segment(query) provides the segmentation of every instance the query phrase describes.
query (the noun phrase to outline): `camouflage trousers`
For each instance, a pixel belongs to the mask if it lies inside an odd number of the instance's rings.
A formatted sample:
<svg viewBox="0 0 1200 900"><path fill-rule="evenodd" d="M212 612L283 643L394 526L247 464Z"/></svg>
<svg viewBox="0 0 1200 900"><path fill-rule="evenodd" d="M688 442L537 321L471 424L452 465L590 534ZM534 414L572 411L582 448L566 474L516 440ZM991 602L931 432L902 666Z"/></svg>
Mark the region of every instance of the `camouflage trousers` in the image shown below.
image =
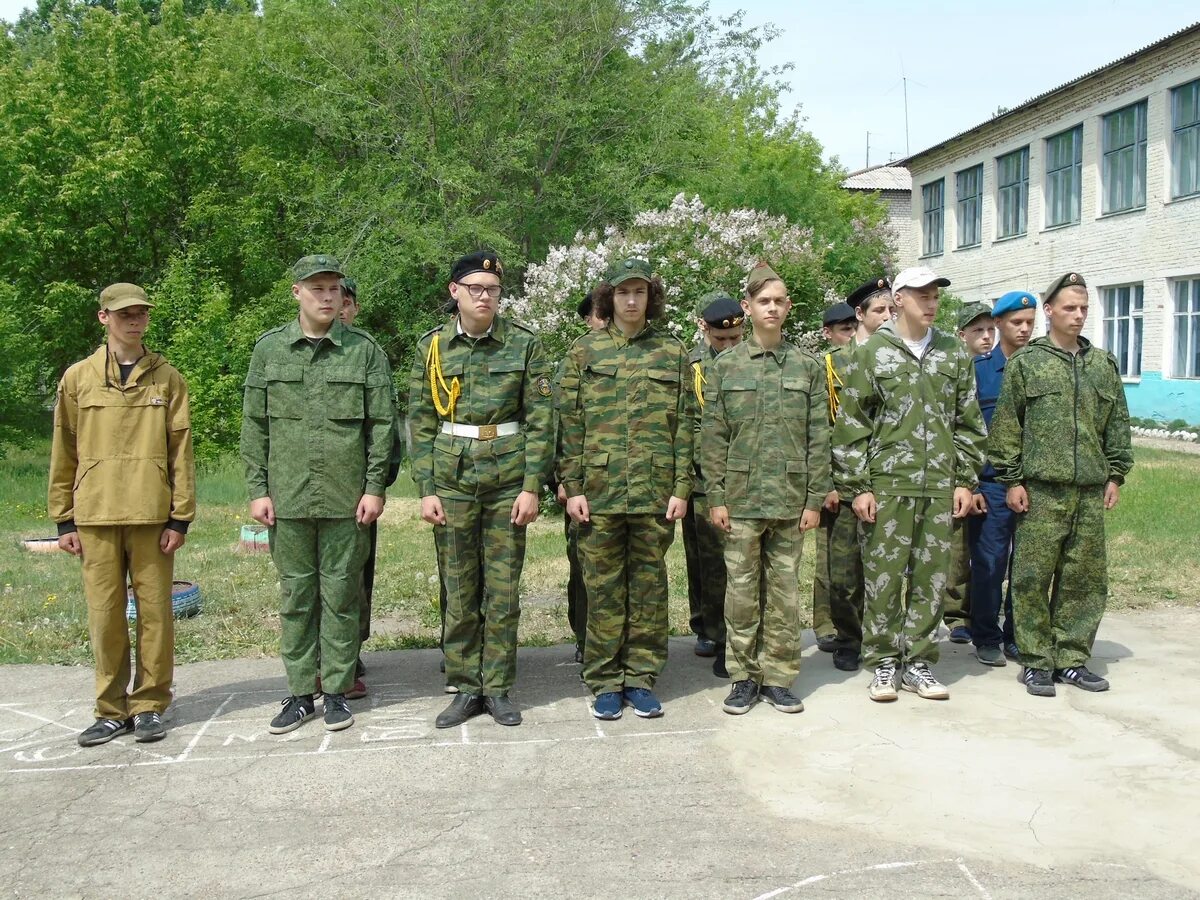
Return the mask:
<svg viewBox="0 0 1200 900"><path fill-rule="evenodd" d="M325 692L344 693L352 687L360 645L362 594L362 569L369 551L367 530L351 518L329 519L278 519L269 531L270 551L279 575L281 587L281 627L280 648L290 691L293 695L313 694L319 674Z"/></svg>
<svg viewBox="0 0 1200 900"><path fill-rule="evenodd" d="M1065 668L1084 664L1091 656L1093 642L1105 609L1107 596L1107 568L1102 485L1086 486L1030 481L1025 484L1029 499L1029 511L1017 517L1011 579L1016 640L1023 666L1040 669Z"/></svg>
<svg viewBox="0 0 1200 900"><path fill-rule="evenodd" d="M725 603L727 639L727 668L732 682L750 679L765 686L790 687L798 675L800 666L800 600L798 578L803 542L798 519L756 519L734 518L724 543L724 555L728 581ZM766 590L759 590L764 580Z"/></svg>
<svg viewBox="0 0 1200 900"><path fill-rule="evenodd" d="M950 499L877 495L876 523L862 525L862 559L864 570L864 616L863 662L868 668L877 666L886 658L901 663L923 661L934 664L938 658L937 631L941 618L951 554L952 522L952 503Z"/></svg>
<svg viewBox="0 0 1200 900"><path fill-rule="evenodd" d="M960 626L969 627L971 623L970 579L970 557L968 520L972 517L965 517L960 519L952 519L951 550L950 564L943 608L943 621L947 627L952 628Z"/></svg>
<svg viewBox="0 0 1200 900"><path fill-rule="evenodd" d="M652 688L666 663L668 647L668 583L665 557L675 534L674 525L659 515L592 514L590 523L579 525L578 545L586 588L588 609L582 678L595 695L630 688Z"/></svg>
<svg viewBox="0 0 1200 900"><path fill-rule="evenodd" d="M585 643L587 622L587 596L578 549L578 526L570 516L564 512L564 528L569 568L569 578L567 588L567 605L568 621L575 638L576 647L582 649Z"/></svg>
<svg viewBox="0 0 1200 900"><path fill-rule="evenodd" d="M447 525L433 527L439 568L444 585L446 602L443 631L446 683L464 693L496 697L506 695L515 682L519 615L519 584L525 554L526 528L510 523L516 491L510 491L476 500L442 499Z"/></svg>
<svg viewBox="0 0 1200 900"><path fill-rule="evenodd" d="M682 524L688 583L690 626L693 633L721 645L726 643L724 608L726 589L726 570L723 552L723 535L709 520L709 507L705 495L693 494L689 500L687 512Z"/></svg>
<svg viewBox="0 0 1200 900"><path fill-rule="evenodd" d="M821 511L820 527L816 530L816 560L813 589L813 628L818 636L835 636L838 647L859 651L862 643L863 593L863 579L858 520L848 502L842 502L836 512Z"/></svg>

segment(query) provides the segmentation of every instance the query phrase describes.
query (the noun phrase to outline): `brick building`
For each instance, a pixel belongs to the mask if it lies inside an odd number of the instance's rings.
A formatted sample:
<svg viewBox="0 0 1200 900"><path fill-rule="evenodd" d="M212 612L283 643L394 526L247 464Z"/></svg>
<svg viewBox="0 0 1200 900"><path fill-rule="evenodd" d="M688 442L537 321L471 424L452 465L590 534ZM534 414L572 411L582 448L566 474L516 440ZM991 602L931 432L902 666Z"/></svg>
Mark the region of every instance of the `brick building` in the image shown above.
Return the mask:
<svg viewBox="0 0 1200 900"><path fill-rule="evenodd" d="M900 165L886 164L850 173L842 182L842 188L851 192L877 194L886 205L888 225L892 231L895 239L895 247L901 252L913 242L914 226L911 210L912 198L912 179L908 170Z"/></svg>
<svg viewBox="0 0 1200 900"><path fill-rule="evenodd" d="M1040 293L1055 276L1071 269L1085 274L1092 300L1086 337L1117 355L1132 415L1200 424L1200 27L1198 23L1065 84L903 161L912 176L911 230L899 249L902 265L928 264L953 281L952 291L967 301L991 301L1010 289L1025 289Z"/></svg>

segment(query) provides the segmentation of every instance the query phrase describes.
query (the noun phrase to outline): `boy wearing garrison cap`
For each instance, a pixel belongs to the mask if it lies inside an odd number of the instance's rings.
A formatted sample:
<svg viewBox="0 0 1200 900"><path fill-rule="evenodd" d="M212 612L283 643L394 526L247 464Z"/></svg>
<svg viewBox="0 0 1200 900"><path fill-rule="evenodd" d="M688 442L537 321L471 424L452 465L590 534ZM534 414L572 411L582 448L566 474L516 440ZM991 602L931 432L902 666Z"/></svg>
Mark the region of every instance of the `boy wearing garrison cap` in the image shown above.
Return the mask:
<svg viewBox="0 0 1200 900"><path fill-rule="evenodd" d="M1121 485L1133 464L1128 410L1116 359L1081 336L1088 314L1089 298L1084 277L1071 271L1053 282L1043 296L1049 334L1031 341L1008 361L991 429L988 451L999 482L1006 486L1006 504L1017 515L1011 583L1022 681L1031 695L1054 696L1054 682L1069 683L1088 691L1107 691L1109 682L1086 667L1107 600L1107 574L1104 511L1117 505Z"/></svg>
<svg viewBox="0 0 1200 900"><path fill-rule="evenodd" d="M394 434L394 402L390 367L382 348L367 334L338 320L343 304L340 263L330 255L303 256L293 267L292 293L298 304L298 317L261 335L254 348L245 382L241 444L252 518L269 527L271 553L281 581L281 652L290 692L268 730L277 735L293 731L314 715L318 676L324 693L324 723L328 731L350 728L354 720L345 696L353 687L360 643L361 605L360 576L369 551L368 529L382 512Z"/></svg>
<svg viewBox="0 0 1200 900"><path fill-rule="evenodd" d="M724 618L726 575L722 545L722 534L709 522L707 501L703 486L699 455L694 454L696 479L683 522L683 534L687 571L691 629L696 636L695 654L704 657L714 657L713 670L718 677L728 677L725 658L726 632ZM695 395L698 413L703 411L703 391L711 364L718 354L742 342L744 331L745 313L737 302L719 290L701 297L696 310L700 336L688 359L692 372L691 385Z"/></svg>
<svg viewBox="0 0 1200 900"><path fill-rule="evenodd" d="M551 369L536 334L498 313L504 269L495 253L482 251L461 257L451 268L448 291L456 313L420 338L411 372L408 406L413 435L412 474L421 498L422 519L432 525L446 599L444 650L447 683L457 696L435 720L436 728L456 727L486 710L499 725L518 726L523 717L508 695L515 681L519 611L519 585L526 547L526 527L537 517L540 491L552 472L554 438Z"/></svg>
<svg viewBox="0 0 1200 900"><path fill-rule="evenodd" d="M949 694L930 669L938 657L937 635L949 565L952 519L967 515L983 461L984 426L975 395L973 366L962 344L953 336L932 328L939 304L939 288L950 283L926 267L903 270L892 283L898 319L883 326L855 353L846 370L834 438L835 477L840 495L853 497L853 510L863 524L862 554L865 573L864 662L875 670L868 692L872 700L883 702L897 700L897 676L904 688L928 699L947 699Z"/></svg>
<svg viewBox="0 0 1200 900"><path fill-rule="evenodd" d="M90 640L95 659L96 721L78 736L80 746L98 745L132 730L137 742L157 741L166 735L162 717L171 700L174 653L172 594L174 553L182 546L195 512L195 486L187 384L160 354L148 351L142 341L153 305L139 286L120 282L102 290L98 316L107 333L106 345L68 369L59 383L54 413L47 514L58 524L58 547L81 558ZM127 582L133 586L137 640L132 686L127 616Z"/></svg>

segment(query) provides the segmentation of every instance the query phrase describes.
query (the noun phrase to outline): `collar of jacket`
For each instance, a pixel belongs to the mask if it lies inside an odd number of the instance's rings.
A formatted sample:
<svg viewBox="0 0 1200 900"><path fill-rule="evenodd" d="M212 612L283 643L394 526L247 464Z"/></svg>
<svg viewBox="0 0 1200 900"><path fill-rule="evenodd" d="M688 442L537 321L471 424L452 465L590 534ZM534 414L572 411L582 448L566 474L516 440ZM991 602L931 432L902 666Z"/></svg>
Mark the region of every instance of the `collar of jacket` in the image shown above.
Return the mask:
<svg viewBox="0 0 1200 900"><path fill-rule="evenodd" d="M312 339L303 333L298 317L289 323L285 331L285 336L290 346L300 341L308 342ZM323 336L322 340L327 339L336 346L341 347L347 329L336 317L331 324L329 331Z"/></svg>
<svg viewBox="0 0 1200 900"><path fill-rule="evenodd" d="M640 331L627 339L621 329L611 321L606 325L605 330L619 347L627 343L642 339L656 333L653 322L648 320Z"/></svg>
<svg viewBox="0 0 1200 900"><path fill-rule="evenodd" d="M145 374L161 366L166 361L160 354L143 347L143 355L136 363L125 384L121 383L119 366L105 342L89 358L89 362L94 371L95 377L111 387L122 390L135 384Z"/></svg>
<svg viewBox="0 0 1200 900"><path fill-rule="evenodd" d="M1048 334L1032 339L1027 345L1027 349L1043 350L1051 353L1068 362L1075 355L1055 345ZM1080 347L1078 353L1082 359L1092 347L1091 341L1081 335L1078 339Z"/></svg>
<svg viewBox="0 0 1200 900"><path fill-rule="evenodd" d="M768 354L781 363L786 357L787 353L787 341L781 338L780 342L775 348L769 349L763 348L755 339L753 333L743 341L748 347L749 354L752 358L756 358Z"/></svg>
<svg viewBox="0 0 1200 900"><path fill-rule="evenodd" d="M887 321L874 333L877 335L882 335L882 338L897 347L907 349L906 339L899 335L895 327L895 321ZM945 333L940 331L934 326L930 326L930 339L929 344L930 348L934 347L941 335Z"/></svg>
<svg viewBox="0 0 1200 900"><path fill-rule="evenodd" d="M464 330L460 330L460 322L457 314L451 317L446 327L451 329L451 341L461 338L469 340L483 340L490 337L502 345L506 343L507 329L504 320L498 312L494 317L489 330L483 335L477 338L471 338Z"/></svg>

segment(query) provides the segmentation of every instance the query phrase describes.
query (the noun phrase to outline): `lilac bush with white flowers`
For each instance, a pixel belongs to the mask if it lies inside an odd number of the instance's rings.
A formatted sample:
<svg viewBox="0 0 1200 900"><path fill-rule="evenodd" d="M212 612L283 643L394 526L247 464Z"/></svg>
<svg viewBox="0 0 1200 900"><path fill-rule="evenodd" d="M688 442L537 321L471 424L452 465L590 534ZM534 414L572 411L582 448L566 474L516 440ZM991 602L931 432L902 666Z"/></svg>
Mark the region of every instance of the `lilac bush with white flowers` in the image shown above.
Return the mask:
<svg viewBox="0 0 1200 900"><path fill-rule="evenodd" d="M789 337L815 348L819 340L820 311L839 298L823 265L828 247L814 246L812 230L760 211L745 209L722 211L707 208L700 199L679 194L666 209L643 211L625 231L610 226L602 233L579 233L569 246L552 246L543 262L529 265L521 294L506 302L505 313L539 332L551 356L558 359L572 340L586 329L575 310L582 297L599 282L612 261L632 256L646 259L663 280L667 295L666 317L669 330L686 342L695 339L695 310L698 300L709 291L721 290L740 300L747 272L760 260L766 260L784 279L794 304L789 320ZM878 239L864 228L863 241Z"/></svg>

